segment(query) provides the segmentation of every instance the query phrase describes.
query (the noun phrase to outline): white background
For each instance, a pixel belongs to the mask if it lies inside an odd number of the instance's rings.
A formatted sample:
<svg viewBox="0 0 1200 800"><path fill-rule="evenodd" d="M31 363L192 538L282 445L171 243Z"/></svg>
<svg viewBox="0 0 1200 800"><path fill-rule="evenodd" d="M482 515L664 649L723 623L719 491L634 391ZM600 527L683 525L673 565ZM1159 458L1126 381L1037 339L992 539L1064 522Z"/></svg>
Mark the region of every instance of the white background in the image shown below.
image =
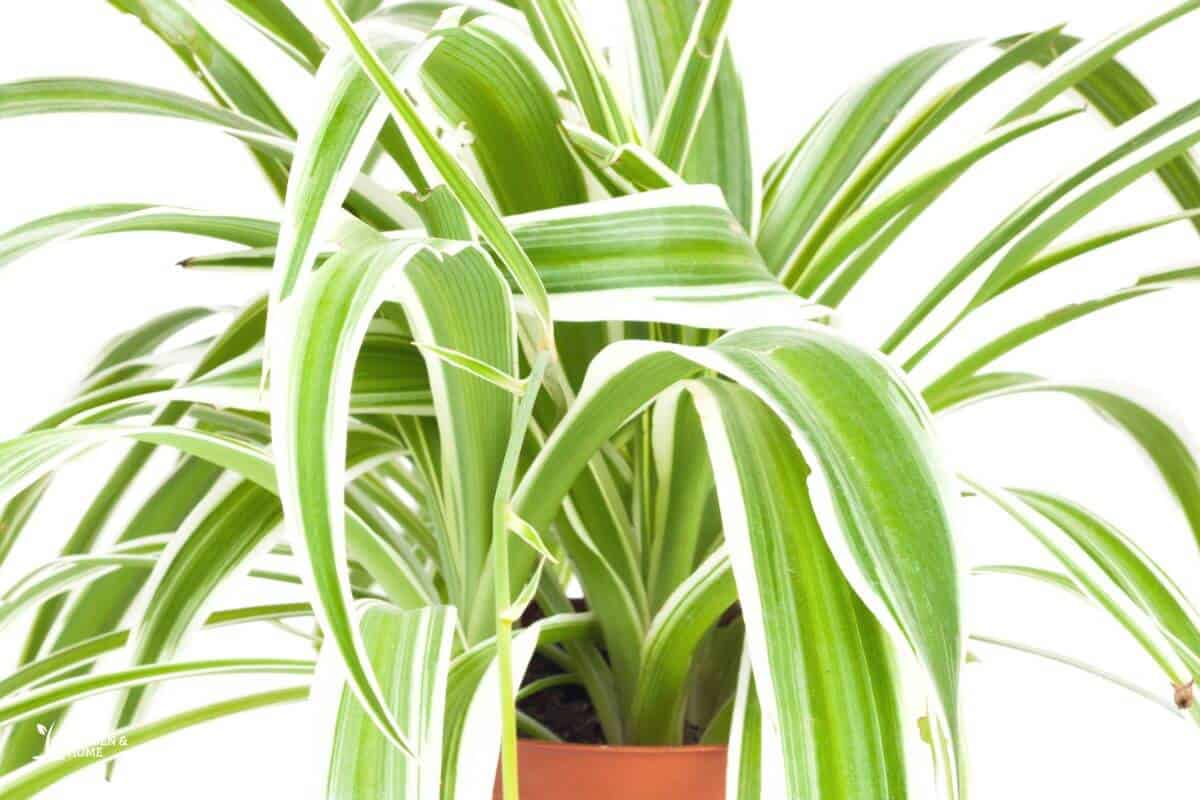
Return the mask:
<svg viewBox="0 0 1200 800"><path fill-rule="evenodd" d="M1195 732L1142 699L1067 668L981 646L967 671L966 696L975 798L1078 796L1183 798L1195 796ZM1075 34L1100 35L1164 7L1162 3L1099 3L1087 0L930 0L809 3L740 0L732 24L734 49L747 87L758 170L791 143L842 90L909 51L943 40L1012 34L1069 20ZM185 304L234 304L250 296L256 284L228 275L186 274L172 266L180 257L206 251L212 244L176 236L136 234L55 246L0 273L0 435L13 435L61 402L105 338L153 314ZM92 202L143 201L270 216L277 210L250 160L236 144L185 124L123 117L46 117L0 121L0 229L66 207ZM1070 401L1046 399L1005 401L945 419L942 433L960 468L1000 482L1059 490L1091 505L1132 534L1193 595L1200 591L1200 557L1183 519L1132 446ZM1105 139L1105 124L1090 114L1061 124L988 160L944 198L846 305L847 327L866 341L878 341L930 283L1008 209ZM155 744L123 758L110 786L93 771L46 796L111 798L295 796L311 764L305 708L297 706L260 712ZM1121 388L1161 409L1185 430L1200 431L1200 382L1196 378L1197 293L1183 290L1110 310L1019 351L1002 365ZM6 5L0 13L0 81L62 73L115 77L199 94L195 82L157 41L99 0L58 0ZM969 619L974 629L1068 651L1170 696L1163 679L1110 621L1069 598L1007 578L978 578L968 583ZM1200 250L1190 228L1174 226L1117 246L1017 291L946 346L933 367L1008 322L1124 284L1138 274L1196 263ZM1167 104L1197 95L1199 14L1138 44L1124 56ZM56 551L88 496L95 464L65 475L33 528L0 573L0 587ZM299 73L223 14L217 0L195 3L255 69L263 69L295 121L305 120L305 81ZM969 504L962 518L961 546L969 563L1012 561L1050 565L1022 534ZM1007 79L919 153L914 168L987 129L1035 77L1032 69ZM1069 236L1170 211L1170 197L1154 182L1144 180ZM302 653L305 647L275 628L260 627L203 634L203 653ZM160 714L264 682L207 680L166 686L154 697ZM86 741L104 732L111 706L102 698L74 717L59 742ZM20 636L0 636L0 671L14 659ZM597 15L610 0L580 0ZM311 19L315 2L298 3ZM964 58L958 72L983 56Z"/></svg>

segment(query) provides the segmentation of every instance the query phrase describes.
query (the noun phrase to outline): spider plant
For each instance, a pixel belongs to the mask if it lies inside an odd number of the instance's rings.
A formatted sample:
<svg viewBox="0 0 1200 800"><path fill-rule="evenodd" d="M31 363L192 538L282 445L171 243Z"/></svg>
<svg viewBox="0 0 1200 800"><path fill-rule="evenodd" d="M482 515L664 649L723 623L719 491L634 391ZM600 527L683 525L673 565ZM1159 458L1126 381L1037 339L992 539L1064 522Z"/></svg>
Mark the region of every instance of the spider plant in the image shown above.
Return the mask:
<svg viewBox="0 0 1200 800"><path fill-rule="evenodd" d="M208 100L127 82L61 76L0 85L0 117L61 113L158 115L186 120L242 141L281 201L274 220L124 201L68 209L0 235L0 263L72 237L168 230L227 242L218 252L181 253L184 270L234 269L261 276L261 297L236 312L190 307L137 324L105 346L66 405L0 446L0 560L26 529L57 470L104 447L125 446L123 458L84 503L58 558L10 584L0 606L0 624L28 624L16 670L0 682L0 797L26 797L87 766L207 720L307 698L323 716L322 792L333 798L391 793L452 800L488 797L499 756L506 798L517 797L515 737L557 734L516 702L556 685L581 687L609 744L729 743L728 797L902 798L929 755L909 750L920 726L944 796L960 797L968 784L959 689L966 648L956 506L993 503L1062 566L970 565L1065 589L1106 611L1163 671L1161 687L1132 689L1192 719L1190 682L1200 669L1200 615L1134 539L1072 499L955 474L937 434L937 417L968 405L1024 393L1063 393L1102 415L1144 449L1200 537L1200 473L1185 441L1151 409L1117 393L993 366L1011 351L1085 316L1189 282L1196 269L1152 272L1128 287L1051 311L998 335L929 380L912 372L972 315L1012 289L1111 244L1175 222L1200 226L1200 175L1188 152L1200 138L1200 100L1164 110L1118 58L1125 48L1200 6L1191 0L1093 43L1053 28L1004 38L935 45L898 60L848 91L760 175L753 169L742 88L725 32L732 0L627 0L629 76L614 67L570 0L322 1L306 22L283 0L226 0L264 39L310 73L311 122L297 130L254 74L178 0L112 0L193 69ZM1117 129L1101 148L1062 156L1068 168L1007 214L952 265L877 347L841 334L838 307L915 221L976 165L1082 111L1078 97ZM186 661L180 649L214 626L311 619L315 650ZM983 133L943 147L931 167L912 175L910 155L978 96L1017 70L1036 76L1020 101ZM118 693L113 728L122 741L71 759L35 758L74 702L102 692ZM150 689L167 680L242 673L276 674L278 687L167 716L153 714ZM1156 173L1183 210L1079 238L1070 230L1131 183ZM297 602L216 608L211 599L231 582L299 581ZM1070 656L980 634L979 640L1053 658L1131 686ZM966 49L990 54L956 83L937 81ZM558 674L521 686L535 653ZM180 455L164 470L151 456L166 449Z"/></svg>

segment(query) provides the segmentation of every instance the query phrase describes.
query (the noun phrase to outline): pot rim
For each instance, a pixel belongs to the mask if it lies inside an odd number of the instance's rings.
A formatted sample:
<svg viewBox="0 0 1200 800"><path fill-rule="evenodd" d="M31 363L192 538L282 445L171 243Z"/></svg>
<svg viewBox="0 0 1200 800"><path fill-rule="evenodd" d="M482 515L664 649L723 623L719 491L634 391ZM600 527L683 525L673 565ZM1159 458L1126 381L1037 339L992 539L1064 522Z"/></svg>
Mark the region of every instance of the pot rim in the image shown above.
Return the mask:
<svg viewBox="0 0 1200 800"><path fill-rule="evenodd" d="M672 755L689 754L702 755L708 753L725 753L729 750L727 745L702 744L670 746L658 745L623 745L591 744L564 742L556 742L534 739L519 739L519 747L558 752L604 752L616 754L659 755Z"/></svg>

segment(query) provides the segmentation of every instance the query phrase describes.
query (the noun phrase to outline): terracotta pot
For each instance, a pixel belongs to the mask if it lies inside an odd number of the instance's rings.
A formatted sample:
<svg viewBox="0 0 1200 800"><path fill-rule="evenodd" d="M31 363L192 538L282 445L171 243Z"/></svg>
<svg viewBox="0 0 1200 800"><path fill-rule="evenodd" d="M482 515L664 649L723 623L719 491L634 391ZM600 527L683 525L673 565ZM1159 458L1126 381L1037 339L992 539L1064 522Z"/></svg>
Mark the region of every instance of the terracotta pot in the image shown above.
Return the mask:
<svg viewBox="0 0 1200 800"><path fill-rule="evenodd" d="M727 748L723 746L639 747L562 744L523 740L518 743L520 800L703 800L723 800ZM493 798L502 798L498 778Z"/></svg>

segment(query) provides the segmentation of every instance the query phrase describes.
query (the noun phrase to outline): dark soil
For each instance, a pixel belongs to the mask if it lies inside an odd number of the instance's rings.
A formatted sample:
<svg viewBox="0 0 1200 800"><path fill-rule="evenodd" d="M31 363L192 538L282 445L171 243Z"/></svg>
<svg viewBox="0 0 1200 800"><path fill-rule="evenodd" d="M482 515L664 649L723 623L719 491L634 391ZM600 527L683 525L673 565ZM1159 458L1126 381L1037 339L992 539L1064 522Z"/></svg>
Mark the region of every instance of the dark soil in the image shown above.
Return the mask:
<svg viewBox="0 0 1200 800"><path fill-rule="evenodd" d="M518 708L553 732L565 742L581 744L605 744L603 731L589 697L583 686L569 684L546 689L519 702ZM522 685L565 672L552 660L537 652L532 659ZM702 732L698 727L689 723L684 730L684 744L698 744ZM544 615L536 604L532 604L521 619L522 625L530 625ZM726 625L740 616L740 607L735 604L723 617L719 624ZM584 600L572 600L578 611L587 611Z"/></svg>
<svg viewBox="0 0 1200 800"><path fill-rule="evenodd" d="M582 686L571 684L546 689L519 702L517 708L550 729L565 742L584 744L603 744L605 741L600 723L587 693ZM564 672L554 661L539 653L535 653L523 681L523 685ZM521 620L523 626L531 625L545 615L535 603L529 606ZM577 611L587 611L586 602L581 599L572 599Z"/></svg>
<svg viewBox="0 0 1200 800"><path fill-rule="evenodd" d="M585 744L601 744L605 742L602 729L587 693L581 686L571 684L549 688L525 699L518 704L518 708L544 725L566 742ZM563 669L547 658L538 653L533 659L526 674L525 683L562 673Z"/></svg>

